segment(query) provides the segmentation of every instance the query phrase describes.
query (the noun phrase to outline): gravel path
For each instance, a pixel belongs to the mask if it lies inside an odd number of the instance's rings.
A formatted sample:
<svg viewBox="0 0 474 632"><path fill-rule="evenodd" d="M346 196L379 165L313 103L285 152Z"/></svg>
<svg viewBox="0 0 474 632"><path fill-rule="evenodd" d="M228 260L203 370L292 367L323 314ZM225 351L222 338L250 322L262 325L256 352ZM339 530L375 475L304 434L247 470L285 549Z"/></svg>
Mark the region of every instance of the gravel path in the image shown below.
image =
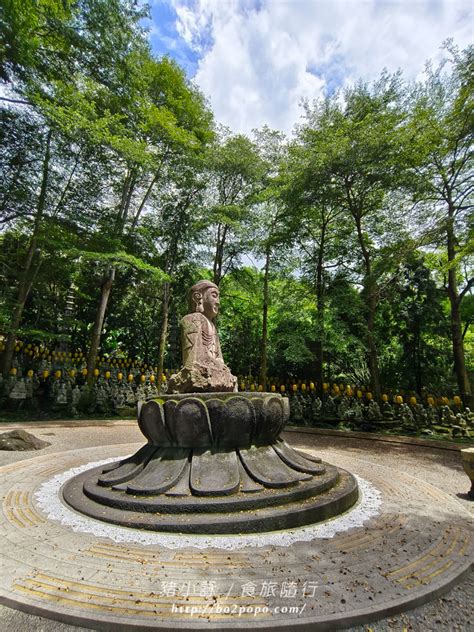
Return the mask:
<svg viewBox="0 0 474 632"><path fill-rule="evenodd" d="M456 498L473 513L474 508L466 493L469 488L469 482L461 467L459 452L429 447L379 442L345 436L329 436L292 432L287 432L286 439L295 447L317 449L326 461L331 462L331 451L344 449L351 455L400 470L434 485ZM471 574L442 597L410 611L365 625L349 628L351 632L412 631L416 632L443 631L465 631L474 630L473 624L474 582ZM20 427L53 444L39 452L0 452L0 466L49 453L103 445L106 459L108 445L140 442L143 437L134 422L93 423L76 422L63 425L57 423L43 424L1 424L0 432ZM23 613L0 605L0 629L12 632L75 632L86 629Z"/></svg>

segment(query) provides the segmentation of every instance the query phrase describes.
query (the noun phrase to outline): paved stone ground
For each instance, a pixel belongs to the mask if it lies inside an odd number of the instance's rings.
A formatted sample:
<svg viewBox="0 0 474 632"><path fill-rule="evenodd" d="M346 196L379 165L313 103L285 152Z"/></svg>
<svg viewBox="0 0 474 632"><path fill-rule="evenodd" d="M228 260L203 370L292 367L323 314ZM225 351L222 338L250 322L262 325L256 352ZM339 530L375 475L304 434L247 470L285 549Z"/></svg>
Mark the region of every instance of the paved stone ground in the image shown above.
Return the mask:
<svg viewBox="0 0 474 632"><path fill-rule="evenodd" d="M400 632L404 631L417 632L429 632L433 631L448 632L467 632L472 629L472 605L474 601L474 582L468 578L442 597L411 611L361 626L346 628L346 632ZM90 628L77 627L41 617L36 617L0 605L0 629L11 632L84 632Z"/></svg>
<svg viewBox="0 0 474 632"><path fill-rule="evenodd" d="M288 432L285 438L295 447L319 446L330 452L343 449L349 453L368 454L371 461L386 463L388 458L391 464L444 490L462 502L474 514L474 502L468 498L466 493L470 487L469 481L462 468L458 451L449 450L405 444L387 443L342 437L326 436ZM474 578L470 575L441 597L412 610L362 626L346 628L349 632L366 632L370 629L376 632L392 632L405 630L416 632L444 631L457 632L473 630ZM330 462L330 455L325 457Z"/></svg>
<svg viewBox="0 0 474 632"><path fill-rule="evenodd" d="M393 481L400 481L405 487L397 502L407 502L407 516L410 512L410 500L407 486L411 479L419 481L418 490L413 489L413 496L424 492L434 495L427 504L458 502L472 513L472 502L465 496L470 484L461 467L458 452L400 444L391 444L345 437L327 437L319 435L290 432L285 436L293 446L317 452L325 460L343 467L346 461L366 472L370 470L384 472L388 467L393 473ZM108 446L142 442L142 437L135 424L128 422L114 422L113 424L89 425L82 423L64 426L57 424L37 424L26 428L37 436L51 442L51 446L39 452L18 453L0 452L0 465L13 464L23 460L70 450L73 444L75 452L94 446L105 446L103 450L93 450L95 458L107 458L109 454ZM389 617L370 624L349 628L355 632L399 630L468 630L472 616L474 589L471 579L467 578L441 597L411 611ZM52 631L71 632L85 629L27 614L5 607L0 607L0 629L16 631ZM269 559L273 563L285 564L284 554ZM443 492L436 498L436 491L429 487L423 488L423 482ZM407 553L405 562L409 562L413 555L413 551ZM430 510L427 506L426 520L430 520ZM298 558L305 549L304 545L299 548ZM391 492L389 483L385 493ZM413 545L419 544L414 538Z"/></svg>

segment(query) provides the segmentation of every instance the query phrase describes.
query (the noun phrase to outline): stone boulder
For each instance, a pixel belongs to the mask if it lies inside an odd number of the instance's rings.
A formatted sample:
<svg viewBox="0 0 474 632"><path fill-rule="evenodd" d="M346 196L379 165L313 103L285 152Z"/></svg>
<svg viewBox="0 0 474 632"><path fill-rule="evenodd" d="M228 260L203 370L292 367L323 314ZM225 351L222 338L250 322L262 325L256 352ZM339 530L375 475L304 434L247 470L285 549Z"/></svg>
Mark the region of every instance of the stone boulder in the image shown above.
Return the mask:
<svg viewBox="0 0 474 632"><path fill-rule="evenodd" d="M51 443L42 440L23 430L14 430L0 434L0 450L15 451L24 451L39 450L51 445Z"/></svg>

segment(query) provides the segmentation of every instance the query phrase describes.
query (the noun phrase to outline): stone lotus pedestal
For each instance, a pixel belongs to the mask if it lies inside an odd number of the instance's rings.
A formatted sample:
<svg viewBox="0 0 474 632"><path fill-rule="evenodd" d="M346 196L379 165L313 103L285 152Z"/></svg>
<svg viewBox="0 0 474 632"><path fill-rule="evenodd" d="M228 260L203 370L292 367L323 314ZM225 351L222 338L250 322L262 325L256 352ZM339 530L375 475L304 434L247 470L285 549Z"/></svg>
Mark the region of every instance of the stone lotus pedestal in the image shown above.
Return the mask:
<svg viewBox="0 0 474 632"><path fill-rule="evenodd" d="M316 522L335 516L350 508L358 498L358 485L350 473L294 450L279 437L289 415L289 401L277 393L194 393L164 396L144 403L139 410L138 423L148 442L136 453L127 459L80 474L68 482L63 491L63 497L72 507L90 516L112 523L159 531L203 533L245 533L288 528Z"/></svg>

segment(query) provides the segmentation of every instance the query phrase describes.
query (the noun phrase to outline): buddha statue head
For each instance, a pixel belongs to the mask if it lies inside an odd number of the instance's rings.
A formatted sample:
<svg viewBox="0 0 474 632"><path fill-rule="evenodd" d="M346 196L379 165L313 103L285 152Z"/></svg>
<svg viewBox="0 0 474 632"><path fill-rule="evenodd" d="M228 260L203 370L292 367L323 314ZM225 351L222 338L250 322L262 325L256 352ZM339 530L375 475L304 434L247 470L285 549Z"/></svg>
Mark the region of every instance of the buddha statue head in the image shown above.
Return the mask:
<svg viewBox="0 0 474 632"><path fill-rule="evenodd" d="M219 289L217 285L210 281L205 280L201 280L190 288L189 293L189 308L191 312L198 312L203 314L210 320L214 320L218 313L220 301L219 293Z"/></svg>

